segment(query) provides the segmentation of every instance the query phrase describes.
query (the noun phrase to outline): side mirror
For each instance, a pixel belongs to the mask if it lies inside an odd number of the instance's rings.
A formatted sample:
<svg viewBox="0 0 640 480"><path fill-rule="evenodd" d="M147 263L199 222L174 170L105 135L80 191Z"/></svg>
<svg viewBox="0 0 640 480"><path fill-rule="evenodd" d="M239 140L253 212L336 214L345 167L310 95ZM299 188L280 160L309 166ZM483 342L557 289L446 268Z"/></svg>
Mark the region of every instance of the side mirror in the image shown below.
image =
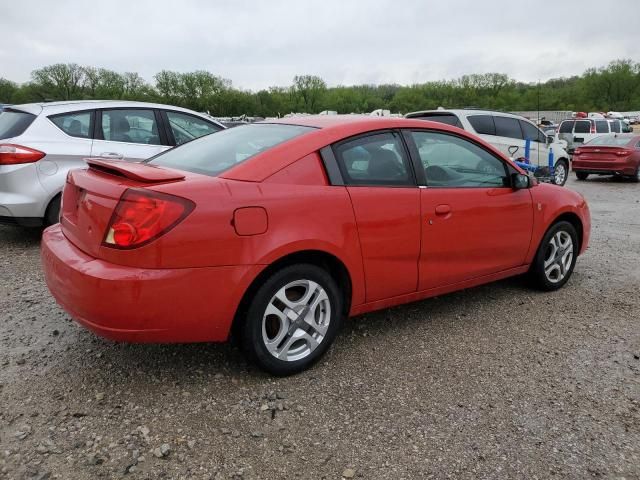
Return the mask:
<svg viewBox="0 0 640 480"><path fill-rule="evenodd" d="M530 178L527 174L515 173L511 175L512 184L512 188L515 190L525 189L530 188L531 184Z"/></svg>
<svg viewBox="0 0 640 480"><path fill-rule="evenodd" d="M546 137L546 141L547 145L552 144L555 140L555 136L553 135L549 135Z"/></svg>

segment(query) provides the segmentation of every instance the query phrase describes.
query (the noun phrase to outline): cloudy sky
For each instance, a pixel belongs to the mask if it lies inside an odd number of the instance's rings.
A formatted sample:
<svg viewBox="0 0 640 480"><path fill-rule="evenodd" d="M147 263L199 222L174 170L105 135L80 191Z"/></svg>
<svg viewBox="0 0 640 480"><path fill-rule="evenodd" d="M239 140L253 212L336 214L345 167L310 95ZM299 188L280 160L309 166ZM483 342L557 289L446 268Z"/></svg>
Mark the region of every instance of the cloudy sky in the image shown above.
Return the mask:
<svg viewBox="0 0 640 480"><path fill-rule="evenodd" d="M526 82L582 73L586 68L605 65L616 57L640 61L640 0L617 0L612 3L600 0L269 0L111 0L105 3L80 0L0 0L0 76L19 82L27 81L33 69L53 63L72 62L123 71L136 71L149 81L161 69L188 71L203 69L232 80L235 86L254 90L274 85L289 85L295 74L317 74L331 85L369 83L411 83L454 78L467 73L500 72Z"/></svg>

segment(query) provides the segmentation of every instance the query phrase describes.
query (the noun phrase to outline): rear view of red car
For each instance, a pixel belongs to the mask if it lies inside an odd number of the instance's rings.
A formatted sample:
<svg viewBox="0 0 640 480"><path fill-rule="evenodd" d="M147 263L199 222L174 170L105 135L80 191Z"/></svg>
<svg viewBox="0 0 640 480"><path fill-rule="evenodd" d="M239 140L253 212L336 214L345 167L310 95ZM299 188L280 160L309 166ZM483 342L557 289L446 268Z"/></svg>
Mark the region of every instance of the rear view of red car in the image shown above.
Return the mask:
<svg viewBox="0 0 640 480"><path fill-rule="evenodd" d="M535 182L491 145L455 127L421 120L344 116L296 118L241 126L195 140L141 164L91 159L87 169L70 171L63 194L61 223L48 228L43 235L42 252L46 283L58 302L84 327L113 340L137 342L225 342L232 332L239 337L246 353L264 370L281 375L299 372L321 357L335 339L343 318L434 296L525 273L543 290L559 290L570 278L578 256L588 248L591 218L584 197L570 190Z"/></svg>
<svg viewBox="0 0 640 480"><path fill-rule="evenodd" d="M590 174L607 175L618 175L632 178L636 181L640 181L640 135L626 134L619 134L598 137L575 150L573 160L573 168L579 180L586 180Z"/></svg>

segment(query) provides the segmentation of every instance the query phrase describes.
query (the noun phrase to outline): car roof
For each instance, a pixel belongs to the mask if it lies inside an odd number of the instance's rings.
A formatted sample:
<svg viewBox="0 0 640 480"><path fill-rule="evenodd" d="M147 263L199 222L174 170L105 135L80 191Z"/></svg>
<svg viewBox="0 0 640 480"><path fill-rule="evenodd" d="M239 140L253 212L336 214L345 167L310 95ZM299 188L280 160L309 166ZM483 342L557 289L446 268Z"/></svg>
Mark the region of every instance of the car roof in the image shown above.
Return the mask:
<svg viewBox="0 0 640 480"><path fill-rule="evenodd" d="M481 139L459 128L437 122L397 117L385 117L362 115L318 115L310 116L289 117L264 121L256 124L280 124L312 127L311 131L276 146L241 163L222 173L219 177L235 180L260 182L297 160L326 146L360 134L368 134L380 130L404 128L409 129L431 130L455 133L479 143L499 156L505 156L496 149ZM235 128L246 128L241 126Z"/></svg>
<svg viewBox="0 0 640 480"><path fill-rule="evenodd" d="M410 118L417 117L428 114L453 114L457 116L488 115L498 115L512 118L528 120L520 115L518 115L506 112L492 110L474 109L437 109L433 110L425 110L406 113L405 118Z"/></svg>
<svg viewBox="0 0 640 480"><path fill-rule="evenodd" d="M184 108L170 105L154 103L134 101L114 100L79 100L77 101L66 101L44 102L16 105L12 105L11 109L23 111L37 115L41 113L47 115L77 111L79 110L105 108L155 108L178 111L193 114L207 118L207 115ZM216 121L210 118L211 121Z"/></svg>

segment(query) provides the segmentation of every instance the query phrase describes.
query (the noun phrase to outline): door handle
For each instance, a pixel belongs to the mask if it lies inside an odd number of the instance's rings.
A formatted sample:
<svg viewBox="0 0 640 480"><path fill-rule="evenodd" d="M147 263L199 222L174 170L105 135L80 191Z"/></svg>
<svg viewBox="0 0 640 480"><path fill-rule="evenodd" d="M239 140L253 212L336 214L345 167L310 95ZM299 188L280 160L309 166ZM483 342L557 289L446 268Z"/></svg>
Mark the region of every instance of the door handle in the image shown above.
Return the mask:
<svg viewBox="0 0 640 480"><path fill-rule="evenodd" d="M102 158L113 159L123 159L124 157L124 155L120 153L114 152L104 152L100 154L101 159Z"/></svg>
<svg viewBox="0 0 640 480"><path fill-rule="evenodd" d="M435 209L435 214L443 216L447 215L451 213L451 206L446 204L440 204L442 205L437 205Z"/></svg>

